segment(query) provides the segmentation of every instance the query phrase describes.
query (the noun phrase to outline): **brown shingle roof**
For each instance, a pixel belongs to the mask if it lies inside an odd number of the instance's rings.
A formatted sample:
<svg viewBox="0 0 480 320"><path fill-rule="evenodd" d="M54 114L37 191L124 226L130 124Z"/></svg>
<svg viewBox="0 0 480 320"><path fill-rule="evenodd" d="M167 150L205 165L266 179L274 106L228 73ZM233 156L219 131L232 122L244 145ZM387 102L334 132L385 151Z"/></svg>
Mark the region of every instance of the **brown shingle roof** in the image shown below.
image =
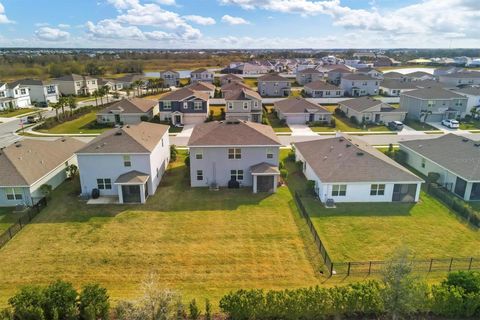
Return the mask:
<svg viewBox="0 0 480 320"><path fill-rule="evenodd" d="M378 81L378 80L371 77L367 75L363 74L347 74L342 76L342 79L351 80L356 80L373 81Z"/></svg>
<svg viewBox="0 0 480 320"><path fill-rule="evenodd" d="M421 182L421 179L378 150L358 140L351 137L346 136L344 137L339 137L295 143L295 147L302 155L322 182L331 183L356 182Z"/></svg>
<svg viewBox="0 0 480 320"><path fill-rule="evenodd" d="M321 80L317 80L317 81L312 82L304 85L304 87L314 90L328 90L332 91L343 90L339 88L339 87Z"/></svg>
<svg viewBox="0 0 480 320"><path fill-rule="evenodd" d="M438 87L429 87L427 88L419 89L406 92L402 93L404 95L421 99L458 99L462 98L465 99L465 97L461 95L445 89Z"/></svg>
<svg viewBox="0 0 480 320"><path fill-rule="evenodd" d="M474 146L480 142L468 139L464 137L453 134L447 134L440 137L432 139L404 141L399 142L400 145L409 148L417 153L462 177L471 181L480 181L480 146Z"/></svg>
<svg viewBox="0 0 480 320"><path fill-rule="evenodd" d="M305 99L297 97L291 97L274 103L274 109L279 110L283 113L302 113L307 112L307 109L313 109L317 111L315 112L321 113L332 114L328 110L321 106L308 101Z"/></svg>
<svg viewBox="0 0 480 320"><path fill-rule="evenodd" d="M260 100L262 99L258 92L252 90L247 88L240 88L236 90L227 91L225 94L225 100L248 100L255 99Z"/></svg>
<svg viewBox="0 0 480 320"><path fill-rule="evenodd" d="M221 89L223 91L228 91L240 89L245 88L249 90L253 90L249 86L241 82L231 82L233 83L228 83L222 86Z"/></svg>
<svg viewBox="0 0 480 320"><path fill-rule="evenodd" d="M321 74L321 72L316 69L312 68L308 68L304 69L298 72L300 74Z"/></svg>
<svg viewBox="0 0 480 320"><path fill-rule="evenodd" d="M158 104L158 101L140 98L132 98L128 99L124 99L114 103L98 112L100 114L104 114L114 112L114 111L123 113L124 114L135 113L135 114L148 112Z"/></svg>
<svg viewBox="0 0 480 320"><path fill-rule="evenodd" d="M168 100L169 101L180 101L188 98L193 96L202 100L207 101L209 98L209 94L204 92L191 90L191 89L186 87L178 90L173 91L161 97L159 100L162 101Z"/></svg>
<svg viewBox="0 0 480 320"><path fill-rule="evenodd" d="M57 78L53 79L55 80L62 81L77 81L90 80L94 80L97 78L93 78L89 76L84 76L76 74L69 74L71 75L67 75Z"/></svg>
<svg viewBox="0 0 480 320"><path fill-rule="evenodd" d="M243 81L243 78L238 76L234 74L227 74L223 76L222 75L221 80L227 79L225 80L236 81Z"/></svg>
<svg viewBox="0 0 480 320"><path fill-rule="evenodd" d="M250 170L252 174L266 174L279 175L280 173L278 167L265 162L264 162L257 164L250 167Z"/></svg>
<svg viewBox="0 0 480 320"><path fill-rule="evenodd" d="M277 74L267 74L258 78L258 81L289 81L289 79L283 77Z"/></svg>
<svg viewBox="0 0 480 320"><path fill-rule="evenodd" d="M86 144L73 138L64 138L53 141L26 139L9 146L0 151L0 186L24 186L31 185L56 168L73 156L75 152Z"/></svg>
<svg viewBox="0 0 480 320"><path fill-rule="evenodd" d="M385 107L391 107L391 106L378 100L376 100L370 97L366 96L362 97L350 99L339 102L339 104L343 105L358 112L362 112L368 109L378 105L385 105Z"/></svg>
<svg viewBox="0 0 480 320"><path fill-rule="evenodd" d="M216 87L214 84L206 82L198 81L186 87L194 91L212 91L216 89Z"/></svg>
<svg viewBox="0 0 480 320"><path fill-rule="evenodd" d="M193 74L207 72L208 70L204 68L201 68L197 69L191 72L191 74Z"/></svg>
<svg viewBox="0 0 480 320"><path fill-rule="evenodd" d="M119 129L113 129L105 132L90 142L83 148L76 153L79 154L87 154L94 153L98 154L113 153L149 153L156 147L164 135L169 130L169 126L165 125L157 124L146 122L141 122L138 124L125 126Z"/></svg>
<svg viewBox="0 0 480 320"><path fill-rule="evenodd" d="M216 121L199 124L195 126L188 142L188 146L261 146L280 146L281 144L272 128L266 125L245 121Z"/></svg>
<svg viewBox="0 0 480 320"><path fill-rule="evenodd" d="M418 88L416 84L416 82L409 82L393 79L385 79L380 83L380 87L382 87L392 89L414 89Z"/></svg>
<svg viewBox="0 0 480 320"><path fill-rule="evenodd" d="M149 174L148 174L135 170L128 172L119 176L114 183L119 184L133 184L137 185L140 184L144 184L149 178Z"/></svg>

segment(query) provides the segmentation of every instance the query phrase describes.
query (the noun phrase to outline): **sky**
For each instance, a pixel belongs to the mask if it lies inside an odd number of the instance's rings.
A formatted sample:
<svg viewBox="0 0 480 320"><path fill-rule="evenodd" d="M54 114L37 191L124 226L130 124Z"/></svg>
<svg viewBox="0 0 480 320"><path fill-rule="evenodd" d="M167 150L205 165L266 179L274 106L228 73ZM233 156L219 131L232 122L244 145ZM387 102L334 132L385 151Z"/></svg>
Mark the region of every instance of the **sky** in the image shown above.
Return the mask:
<svg viewBox="0 0 480 320"><path fill-rule="evenodd" d="M127 0L0 0L0 47L137 48L217 48L221 49L270 48L460 48L480 48L480 0L372 0L368 1L348 0Z"/></svg>

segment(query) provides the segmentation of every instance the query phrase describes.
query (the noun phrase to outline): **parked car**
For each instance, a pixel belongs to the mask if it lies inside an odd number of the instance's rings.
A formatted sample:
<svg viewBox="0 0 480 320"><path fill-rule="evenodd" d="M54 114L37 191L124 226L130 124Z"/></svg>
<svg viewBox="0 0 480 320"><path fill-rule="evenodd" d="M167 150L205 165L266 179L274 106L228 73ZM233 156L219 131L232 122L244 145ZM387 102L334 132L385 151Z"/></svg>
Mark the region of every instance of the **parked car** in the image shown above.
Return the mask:
<svg viewBox="0 0 480 320"><path fill-rule="evenodd" d="M450 128L454 129L459 128L459 122L457 120L451 119L446 119L442 120L441 124L449 128Z"/></svg>
<svg viewBox="0 0 480 320"><path fill-rule="evenodd" d="M388 125L389 129L394 130L400 131L402 130L404 125L403 124L401 121L392 121L388 123Z"/></svg>
<svg viewBox="0 0 480 320"><path fill-rule="evenodd" d="M41 119L39 115L29 115L31 116L27 116L27 119L28 123L36 123L40 121Z"/></svg>

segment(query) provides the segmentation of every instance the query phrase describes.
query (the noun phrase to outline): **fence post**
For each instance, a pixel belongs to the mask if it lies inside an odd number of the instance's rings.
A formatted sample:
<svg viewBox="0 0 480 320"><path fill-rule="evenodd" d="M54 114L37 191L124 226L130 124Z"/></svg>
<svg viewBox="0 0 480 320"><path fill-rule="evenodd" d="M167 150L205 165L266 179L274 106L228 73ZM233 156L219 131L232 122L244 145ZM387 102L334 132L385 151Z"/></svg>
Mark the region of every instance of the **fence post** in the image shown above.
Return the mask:
<svg viewBox="0 0 480 320"><path fill-rule="evenodd" d="M20 227L21 230L23 228L22 224L21 219L18 220Z"/></svg>
<svg viewBox="0 0 480 320"><path fill-rule="evenodd" d="M448 272L449 271L450 273L451 270L454 258L451 258L449 268Z"/></svg>
<svg viewBox="0 0 480 320"><path fill-rule="evenodd" d="M430 262L429 271L427 272L431 272L432 268L433 261L433 257Z"/></svg>
<svg viewBox="0 0 480 320"><path fill-rule="evenodd" d="M369 268L368 275L372 274L371 273L371 271L372 261L369 261Z"/></svg>
<svg viewBox="0 0 480 320"><path fill-rule="evenodd" d="M333 274L333 262L330 262L330 278Z"/></svg>
<svg viewBox="0 0 480 320"><path fill-rule="evenodd" d="M351 275L350 274L351 262L348 262L347 276Z"/></svg>
<svg viewBox="0 0 480 320"><path fill-rule="evenodd" d="M12 236L11 231L11 227L8 228L9 237L11 240Z"/></svg>
<svg viewBox="0 0 480 320"><path fill-rule="evenodd" d="M473 261L473 257L470 258L469 266L468 270L470 271L471 270L471 266Z"/></svg>

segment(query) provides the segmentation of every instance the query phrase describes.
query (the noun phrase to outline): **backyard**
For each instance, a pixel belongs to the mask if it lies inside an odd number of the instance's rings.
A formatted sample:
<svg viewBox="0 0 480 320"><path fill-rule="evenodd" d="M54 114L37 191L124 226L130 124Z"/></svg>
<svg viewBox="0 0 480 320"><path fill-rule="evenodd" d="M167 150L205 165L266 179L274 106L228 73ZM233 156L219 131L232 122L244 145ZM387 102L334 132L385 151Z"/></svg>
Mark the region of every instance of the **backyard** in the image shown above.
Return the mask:
<svg viewBox="0 0 480 320"><path fill-rule="evenodd" d="M321 283L319 258L308 230L299 215L288 188L282 186L275 195L252 194L251 189L210 191L205 188L189 188L183 153L179 160L168 170L155 195L149 198L147 204L124 206L116 205L88 206L77 197L79 190L78 182L67 182L54 192L48 206L26 227L0 251L0 261L9 261L0 265L0 306L5 305L6 301L20 286L31 283L44 284L59 278L72 282L77 286L94 281L106 286L113 300L138 298L141 282L154 271L163 287L179 290L187 300L194 297L198 300L209 297L215 306L221 296L231 290L243 288L258 288L273 289L303 287Z"/></svg>
<svg viewBox="0 0 480 320"><path fill-rule="evenodd" d="M39 109L27 108L19 108L17 109L5 111L0 111L0 118L4 117L5 118L15 117L19 116L36 111L40 110Z"/></svg>
<svg viewBox="0 0 480 320"><path fill-rule="evenodd" d="M409 249L415 259L462 257L480 256L480 232L471 228L441 203L430 195L422 192L420 202L416 204L386 203L364 203L337 204L335 209L327 209L317 200L310 196L303 196L302 200L331 257L334 262L353 261L387 260L400 248L405 247ZM297 190L303 195L307 194L305 178L292 162L286 162L289 172L288 183L291 190Z"/></svg>
<svg viewBox="0 0 480 320"><path fill-rule="evenodd" d="M14 213L14 208L4 208L0 207L0 234L1 234L5 231L12 225L21 217L23 213L15 212Z"/></svg>

